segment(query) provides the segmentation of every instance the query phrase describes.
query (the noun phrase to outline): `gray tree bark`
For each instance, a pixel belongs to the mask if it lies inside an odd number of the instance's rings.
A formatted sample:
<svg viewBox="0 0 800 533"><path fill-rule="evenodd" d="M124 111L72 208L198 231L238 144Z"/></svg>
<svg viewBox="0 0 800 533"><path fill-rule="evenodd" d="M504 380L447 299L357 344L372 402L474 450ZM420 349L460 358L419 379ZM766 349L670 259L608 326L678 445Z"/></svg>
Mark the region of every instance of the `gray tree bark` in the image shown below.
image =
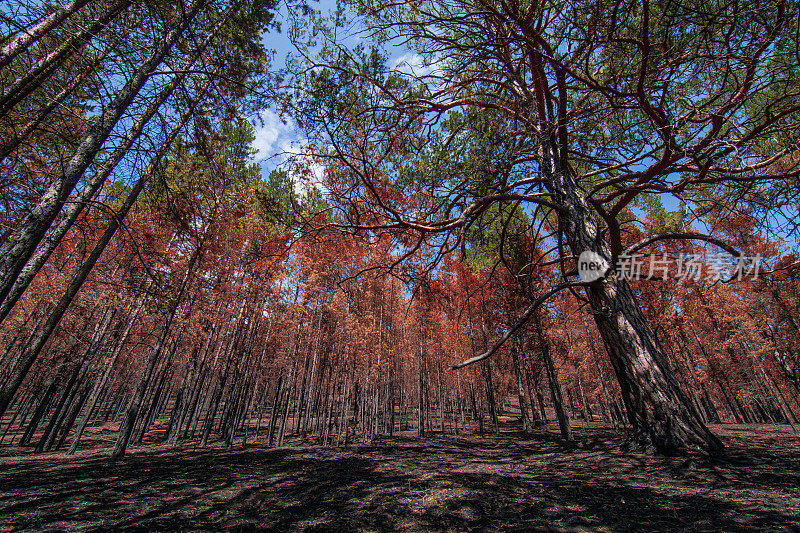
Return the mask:
<svg viewBox="0 0 800 533"><path fill-rule="evenodd" d="M91 0L74 0L63 6L56 7L52 13L37 23L27 28L14 38L0 50L0 68L4 68L20 53L74 13L87 4Z"/></svg>

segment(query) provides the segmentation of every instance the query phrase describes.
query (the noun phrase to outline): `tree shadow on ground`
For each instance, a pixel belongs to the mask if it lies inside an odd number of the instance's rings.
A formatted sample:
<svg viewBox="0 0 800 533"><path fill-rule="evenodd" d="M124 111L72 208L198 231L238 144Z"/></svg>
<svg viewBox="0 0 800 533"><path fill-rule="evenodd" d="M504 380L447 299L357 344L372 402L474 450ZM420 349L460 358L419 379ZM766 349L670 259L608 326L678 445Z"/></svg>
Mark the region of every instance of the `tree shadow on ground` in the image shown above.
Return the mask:
<svg viewBox="0 0 800 533"><path fill-rule="evenodd" d="M793 530L800 512L800 465L795 438L790 434L752 435L748 445L730 436L731 460L723 463L701 463L621 452L622 437L613 431L580 429L577 442L566 447L550 433L478 438L384 439L371 445L339 449L318 447L226 449L144 448L113 464L98 452L71 458L57 455L0 457L0 529L260 530L462 530L466 529L515 530L760 530Z"/></svg>

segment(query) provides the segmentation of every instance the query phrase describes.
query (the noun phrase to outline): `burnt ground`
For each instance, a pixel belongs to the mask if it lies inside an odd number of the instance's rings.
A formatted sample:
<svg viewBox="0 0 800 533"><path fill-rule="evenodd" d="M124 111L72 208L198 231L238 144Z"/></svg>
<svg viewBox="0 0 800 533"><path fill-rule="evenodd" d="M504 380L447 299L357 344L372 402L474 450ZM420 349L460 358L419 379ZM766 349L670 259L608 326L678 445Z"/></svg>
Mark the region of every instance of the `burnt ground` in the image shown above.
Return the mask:
<svg viewBox="0 0 800 533"><path fill-rule="evenodd" d="M714 426L714 430L729 447L729 461L713 463L650 456L622 451L623 435L607 428L576 428L577 443L568 447L558 441L554 426L527 436L509 433L483 438L434 437L423 440L395 438L345 449L304 446L268 449L254 445L247 448L150 446L133 450L126 458L113 464L107 459L108 449L97 448L69 457L59 454L34 455L18 448L0 448L0 530L85 530L106 529L149 530L387 530L561 530L640 531L645 530L800 531L800 442L789 426Z"/></svg>

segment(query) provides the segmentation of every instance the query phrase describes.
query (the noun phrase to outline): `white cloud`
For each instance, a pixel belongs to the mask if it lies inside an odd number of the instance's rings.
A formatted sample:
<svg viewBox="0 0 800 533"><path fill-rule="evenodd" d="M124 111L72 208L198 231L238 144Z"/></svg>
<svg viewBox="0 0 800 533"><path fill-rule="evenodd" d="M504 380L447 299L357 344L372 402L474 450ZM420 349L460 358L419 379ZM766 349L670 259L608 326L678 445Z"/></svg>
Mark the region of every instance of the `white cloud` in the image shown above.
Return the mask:
<svg viewBox="0 0 800 533"><path fill-rule="evenodd" d="M255 138L251 146L258 152L254 156L256 161L261 161L271 157L281 150L277 148L286 144L297 135L296 126L293 121L287 120L285 123L278 114L268 109L264 109L259 115L261 120L255 122Z"/></svg>
<svg viewBox="0 0 800 533"><path fill-rule="evenodd" d="M295 193L299 196L303 196L310 190L317 189L324 195L329 194L324 182L324 167L310 155L308 140L304 137L294 121L289 119L284 122L279 115L271 110L267 109L260 113L260 120L255 123L255 138L251 145L257 152L253 158L261 165L262 175L266 176L273 170L277 168L283 168L293 173Z"/></svg>
<svg viewBox="0 0 800 533"><path fill-rule="evenodd" d="M296 164L297 159L303 159L304 157L302 153L304 143L297 138L283 140L281 144L278 153L280 154L277 158L276 165L281 165L294 158ZM295 192L298 196L302 196L305 192L305 185L302 180L298 179L298 176L294 176L294 188Z"/></svg>
<svg viewBox="0 0 800 533"><path fill-rule="evenodd" d="M390 64L392 69L402 73L417 77L426 76L432 74L436 69L436 64L425 64L425 60L420 54L408 52L401 55L393 59Z"/></svg>
<svg viewBox="0 0 800 533"><path fill-rule="evenodd" d="M320 163L316 162L312 162L309 166L310 175L310 179L311 185L319 189L323 192L327 192L327 188L325 186L323 181L324 177L325 169Z"/></svg>

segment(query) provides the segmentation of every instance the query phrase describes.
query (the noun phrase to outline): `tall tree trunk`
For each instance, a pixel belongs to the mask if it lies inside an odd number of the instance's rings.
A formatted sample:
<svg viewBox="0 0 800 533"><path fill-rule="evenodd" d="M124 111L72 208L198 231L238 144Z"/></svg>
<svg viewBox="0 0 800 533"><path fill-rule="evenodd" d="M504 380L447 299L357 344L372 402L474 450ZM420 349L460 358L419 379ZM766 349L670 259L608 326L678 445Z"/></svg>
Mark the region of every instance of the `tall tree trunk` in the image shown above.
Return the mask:
<svg viewBox="0 0 800 533"><path fill-rule="evenodd" d="M121 424L117 440L111 456L113 461L124 456L142 405L144 400L145 393L152 379L153 374L165 345L171 328L172 323L176 316L185 290L188 284L196 262L201 252L202 246L202 240L196 246L188 262L185 273L162 330L150 355L142 378L139 382L130 403L129 407Z"/></svg>
<svg viewBox="0 0 800 533"><path fill-rule="evenodd" d="M421 320L420 323L420 334L419 345L418 368L418 437L425 437L425 371L424 342L422 334Z"/></svg>
<svg viewBox="0 0 800 533"><path fill-rule="evenodd" d="M77 11L87 4L91 0L74 0L62 6L55 7L51 13L40 21L23 30L6 44L0 51L0 68L6 67L16 56L38 40L44 35Z"/></svg>
<svg viewBox="0 0 800 533"><path fill-rule="evenodd" d="M50 185L9 243L0 261L0 299L5 300L15 280L56 217L78 181L95 158L116 125L157 67L179 39L186 28L205 3L205 0L196 0L180 23L173 27L165 37L139 67L131 78L117 94L115 98L103 111L57 179Z"/></svg>
<svg viewBox="0 0 800 533"><path fill-rule="evenodd" d="M112 51L116 49L121 39L111 39L103 51L92 58L91 63L84 68L65 85L61 89L57 94L50 98L45 105L40 108L24 123L19 124L17 130L8 133L8 138L0 143L0 161L14 152L42 123L49 115L63 103L65 99L69 96L89 78L92 74L96 73L101 64Z"/></svg>
<svg viewBox="0 0 800 533"><path fill-rule="evenodd" d="M26 349L14 368L9 379L0 392L0 419L2 417L11 400L36 359L85 281L92 269L132 207L150 177L187 120L193 113L199 99L207 89L211 81L209 78L199 93L197 98L189 104L178 122L162 144L161 148L132 188L125 201L88 257L80 267L56 306L51 312L47 320L37 333L35 340Z"/></svg>
<svg viewBox="0 0 800 533"><path fill-rule="evenodd" d="M133 325L144 302L143 296L140 296L133 312L129 314L126 327L116 344L100 379L95 385L88 398L86 412L79 422L76 428L72 443L68 451L70 455L76 452L80 439L89 421L93 411L99 399L100 394L107 382L117 358L121 352L124 345L129 335Z"/></svg>
<svg viewBox="0 0 800 533"><path fill-rule="evenodd" d="M520 363L520 357L516 346L511 346L511 353L516 378L519 406L523 431L527 432L532 429L532 422L531 417L534 413L532 407L529 416L528 405L526 398L524 383L524 370Z"/></svg>
<svg viewBox="0 0 800 533"><path fill-rule="evenodd" d="M576 372L579 394L580 392L584 420L587 424L588 428L588 422L591 421L593 422L593 415L584 390L582 378L581 374L580 369L576 361Z"/></svg>
<svg viewBox="0 0 800 533"><path fill-rule="evenodd" d="M95 35L105 29L110 22L130 6L131 0L120 0L101 11L101 16L90 24L82 26L79 31L67 33L67 37L60 40L56 49L42 57L32 64L19 76L0 91L0 117L4 116L17 104L25 98L62 67L67 60L82 49Z"/></svg>
<svg viewBox="0 0 800 533"><path fill-rule="evenodd" d="M618 379L632 429L632 438L645 449L667 454L696 451L718 454L723 452L723 445L707 428L692 403L680 388L628 282L618 277L612 268L602 277L586 288L593 316L610 357ZM560 209L559 220L572 252L576 257L586 250L596 252L613 266L611 249L598 227L587 202L570 171L556 163L557 157L554 151L543 154L543 168L548 187Z"/></svg>
<svg viewBox="0 0 800 533"><path fill-rule="evenodd" d="M483 361L481 366L486 395L486 399L490 415L496 435L500 433L499 424L499 418L497 410L497 404L494 389L494 381L493 383L491 368L488 361Z"/></svg>
<svg viewBox="0 0 800 533"><path fill-rule="evenodd" d="M550 347L548 342L544 335L540 315L536 312L533 319L533 325L540 351L544 360L549 382L552 399L562 438L566 441L572 440L572 435L569 418L567 415L564 407L563 394L557 371L550 352Z"/></svg>
<svg viewBox="0 0 800 533"><path fill-rule="evenodd" d="M61 380L60 375L60 369L59 369L41 399L34 412L28 425L19 442L19 446L24 446L29 444L33 437L37 427L42 420L46 412L49 407L59 385Z"/></svg>
<svg viewBox="0 0 800 533"><path fill-rule="evenodd" d="M206 37L198 48L184 64L180 70L149 104L145 110L134 123L121 142L103 163L93 177L80 192L72 203L68 206L55 227L44 236L9 288L7 293L0 304L0 322L3 321L36 275L88 204L140 135L146 125L180 84L211 41L222 24L221 21Z"/></svg>

